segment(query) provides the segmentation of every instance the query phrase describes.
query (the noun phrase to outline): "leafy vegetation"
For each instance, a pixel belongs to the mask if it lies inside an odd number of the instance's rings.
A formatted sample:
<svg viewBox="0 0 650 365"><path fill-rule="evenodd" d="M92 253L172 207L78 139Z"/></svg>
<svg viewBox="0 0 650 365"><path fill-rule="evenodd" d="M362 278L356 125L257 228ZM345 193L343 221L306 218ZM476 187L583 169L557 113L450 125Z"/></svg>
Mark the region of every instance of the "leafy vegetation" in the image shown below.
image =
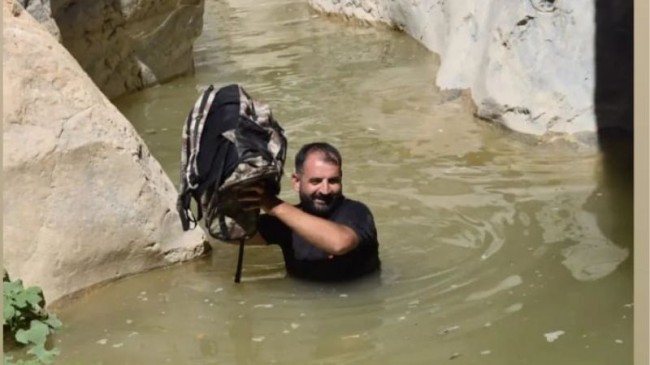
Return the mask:
<svg viewBox="0 0 650 365"><path fill-rule="evenodd" d="M57 329L61 327L61 323L56 316L45 311L45 302L42 291L39 287L32 287L24 288L22 281L18 279L12 282L5 270L3 281L4 302L3 331L3 342L5 349L10 345L28 348L26 353L32 357L27 359L19 359L14 362L13 358L4 354L4 365L14 364L18 365L47 364L52 362L54 357L59 354L59 349L53 348L48 350L45 346L48 335Z"/></svg>

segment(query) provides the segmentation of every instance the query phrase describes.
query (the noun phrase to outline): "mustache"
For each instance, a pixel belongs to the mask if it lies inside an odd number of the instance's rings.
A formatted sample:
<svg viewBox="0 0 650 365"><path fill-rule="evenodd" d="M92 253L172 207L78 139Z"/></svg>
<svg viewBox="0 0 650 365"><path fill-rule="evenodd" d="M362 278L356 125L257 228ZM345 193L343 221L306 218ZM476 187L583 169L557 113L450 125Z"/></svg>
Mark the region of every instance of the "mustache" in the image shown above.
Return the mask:
<svg viewBox="0 0 650 365"><path fill-rule="evenodd" d="M321 216L327 216L340 202L343 198L343 195L339 193L335 193L325 194L315 192L310 195L302 193L300 194L301 204L304 210L314 215ZM320 202L316 202L317 199Z"/></svg>
<svg viewBox="0 0 650 365"><path fill-rule="evenodd" d="M334 194L326 194L316 193L312 195L312 199L317 199L325 201L327 203L328 203L334 200Z"/></svg>

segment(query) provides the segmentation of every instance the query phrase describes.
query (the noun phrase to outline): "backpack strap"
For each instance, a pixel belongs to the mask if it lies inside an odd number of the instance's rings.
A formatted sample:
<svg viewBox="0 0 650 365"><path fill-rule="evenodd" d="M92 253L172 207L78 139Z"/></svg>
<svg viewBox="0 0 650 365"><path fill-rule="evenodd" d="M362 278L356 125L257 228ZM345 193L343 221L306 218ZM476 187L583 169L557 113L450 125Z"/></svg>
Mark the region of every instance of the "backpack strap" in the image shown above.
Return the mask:
<svg viewBox="0 0 650 365"><path fill-rule="evenodd" d="M242 268L243 260L244 248L246 239L247 238L243 237L240 239L239 246L238 255L237 266L234 281L235 283L239 283L241 280Z"/></svg>
<svg viewBox="0 0 650 365"><path fill-rule="evenodd" d="M204 125L217 92L213 85L209 85L200 98L198 98L188 116L184 125L182 135L182 144L180 174L180 190L177 202L177 208L182 224L183 230L187 231L190 227L190 223L193 223L192 229L196 227L197 221L202 218L202 210L201 205L196 195L191 192L199 186L200 181L198 181L199 173L197 163L197 157L200 151L200 143ZM197 218L192 213L190 207L192 197L197 201Z"/></svg>
<svg viewBox="0 0 650 365"><path fill-rule="evenodd" d="M190 188L194 189L198 187L199 183L196 179L200 174L197 161L200 150L200 146L201 138L207 117L217 92L212 84L210 85L201 98L196 102L194 107L188 118L187 122L189 125L188 135L190 148L186 167L185 168L185 177Z"/></svg>

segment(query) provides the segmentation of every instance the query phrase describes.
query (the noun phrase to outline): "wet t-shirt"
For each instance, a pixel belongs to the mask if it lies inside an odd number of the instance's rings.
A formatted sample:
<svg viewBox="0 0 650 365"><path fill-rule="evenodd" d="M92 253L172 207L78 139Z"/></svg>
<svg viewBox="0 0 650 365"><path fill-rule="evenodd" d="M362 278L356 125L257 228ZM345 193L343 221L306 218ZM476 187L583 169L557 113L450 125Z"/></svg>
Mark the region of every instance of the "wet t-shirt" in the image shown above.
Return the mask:
<svg viewBox="0 0 650 365"><path fill-rule="evenodd" d="M354 230L359 238L359 244L352 250L344 255L334 256L310 244L277 218L267 215L260 216L258 230L264 239L270 244L276 244L281 247L287 272L293 276L310 280L333 281L353 279L375 271L380 268L380 261L378 255L378 248L377 233L373 217L367 206L360 202L344 198L340 205L325 219L345 225Z"/></svg>

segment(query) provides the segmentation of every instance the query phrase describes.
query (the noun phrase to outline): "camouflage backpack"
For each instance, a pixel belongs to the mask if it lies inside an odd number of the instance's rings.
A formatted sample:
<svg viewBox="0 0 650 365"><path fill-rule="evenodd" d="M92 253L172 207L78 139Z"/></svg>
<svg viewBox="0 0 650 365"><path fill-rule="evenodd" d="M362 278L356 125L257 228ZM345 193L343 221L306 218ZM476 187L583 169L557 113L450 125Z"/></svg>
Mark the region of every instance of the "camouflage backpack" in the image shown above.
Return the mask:
<svg viewBox="0 0 650 365"><path fill-rule="evenodd" d="M274 118L268 105L253 100L240 85L233 84L216 89L212 84L200 95L186 120L183 131L180 177L180 189L177 206L184 231L193 227L203 218L205 226L210 236L223 241L245 240L255 235L259 211L244 211L237 198L238 191L252 184L266 184L266 190L274 194L279 193L287 145L283 130ZM197 213L196 219L190 208L192 198L196 201Z"/></svg>

